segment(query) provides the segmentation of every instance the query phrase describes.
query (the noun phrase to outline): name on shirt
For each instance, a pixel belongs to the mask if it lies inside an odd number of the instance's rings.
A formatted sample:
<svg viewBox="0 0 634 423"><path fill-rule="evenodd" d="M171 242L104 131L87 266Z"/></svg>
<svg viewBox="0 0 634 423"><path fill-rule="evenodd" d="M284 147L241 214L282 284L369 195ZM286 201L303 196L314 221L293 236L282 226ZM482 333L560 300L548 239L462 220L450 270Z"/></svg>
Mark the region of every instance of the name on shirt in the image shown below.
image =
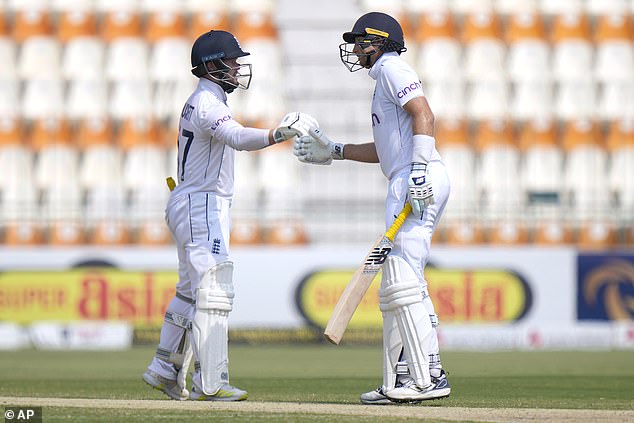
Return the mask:
<svg viewBox="0 0 634 423"><path fill-rule="evenodd" d="M181 118L183 118L188 121L190 121L191 116L194 109L194 106L190 105L191 104L186 103L182 110L181 114Z"/></svg>

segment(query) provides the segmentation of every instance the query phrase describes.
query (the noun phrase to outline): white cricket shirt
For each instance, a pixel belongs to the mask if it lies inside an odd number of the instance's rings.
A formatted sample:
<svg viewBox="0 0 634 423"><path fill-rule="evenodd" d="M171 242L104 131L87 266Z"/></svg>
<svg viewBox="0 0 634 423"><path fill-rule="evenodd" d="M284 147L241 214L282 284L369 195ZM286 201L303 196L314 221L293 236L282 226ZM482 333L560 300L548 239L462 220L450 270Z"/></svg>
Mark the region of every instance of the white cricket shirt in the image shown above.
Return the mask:
<svg viewBox="0 0 634 423"><path fill-rule="evenodd" d="M226 103L226 92L217 84L204 78L200 78L197 88L188 99L182 110L179 124L178 145L178 163L177 186L172 193L172 197L179 196L195 192L211 192L222 198L231 199L233 195L234 181L235 150L256 150L268 146L268 129L245 128L233 119L231 111Z"/></svg>
<svg viewBox="0 0 634 423"><path fill-rule="evenodd" d="M383 54L371 68L369 74L376 82L371 111L373 135L382 171L389 180L405 168L409 168L412 162L413 142L413 134L412 117L402 108L407 102L416 97L424 96L422 85L415 71L395 52L389 52ZM435 148L432 155L432 161L440 161L441 157Z"/></svg>

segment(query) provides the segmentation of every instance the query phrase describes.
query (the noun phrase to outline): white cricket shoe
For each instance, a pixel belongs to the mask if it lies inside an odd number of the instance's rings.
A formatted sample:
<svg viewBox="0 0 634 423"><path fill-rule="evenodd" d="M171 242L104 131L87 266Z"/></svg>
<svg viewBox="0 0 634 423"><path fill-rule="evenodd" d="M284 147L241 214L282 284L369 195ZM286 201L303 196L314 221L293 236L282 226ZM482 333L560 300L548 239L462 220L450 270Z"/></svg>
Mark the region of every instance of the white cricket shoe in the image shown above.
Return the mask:
<svg viewBox="0 0 634 423"><path fill-rule="evenodd" d="M143 375L142 377L145 382L152 387L164 393L172 399L182 401L187 400L188 396L187 390L182 391L177 382L176 379L169 379L164 377L153 371L148 369Z"/></svg>
<svg viewBox="0 0 634 423"><path fill-rule="evenodd" d="M401 386L389 391L386 395L389 399L395 402L418 402L426 400L433 400L448 397L450 394L450 388L445 376L445 378L433 378L433 383L426 387L422 388L417 385L413 380L406 380Z"/></svg>
<svg viewBox="0 0 634 423"><path fill-rule="evenodd" d="M247 391L241 390L227 383L222 385L218 392L213 395L208 395L198 391L196 387L194 386L189 396L190 400L205 401L239 401L246 400L248 396Z"/></svg>
<svg viewBox="0 0 634 423"><path fill-rule="evenodd" d="M372 391L361 394L360 399L361 403L371 405L384 405L392 403L392 402L386 395L383 390L383 386L380 387Z"/></svg>

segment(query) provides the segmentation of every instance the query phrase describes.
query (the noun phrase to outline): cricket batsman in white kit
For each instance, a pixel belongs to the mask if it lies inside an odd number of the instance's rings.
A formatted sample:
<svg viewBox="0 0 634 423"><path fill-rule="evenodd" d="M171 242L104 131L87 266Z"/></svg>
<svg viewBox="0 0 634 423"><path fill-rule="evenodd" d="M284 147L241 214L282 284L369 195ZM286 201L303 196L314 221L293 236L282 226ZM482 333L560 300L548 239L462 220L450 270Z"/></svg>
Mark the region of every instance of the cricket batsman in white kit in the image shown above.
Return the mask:
<svg viewBox="0 0 634 423"><path fill-rule="evenodd" d="M311 129L308 136L303 136L295 140L294 153L302 162L329 165L334 160L350 160L380 164L382 171L389 181L386 203L386 227L389 227L408 200L411 204L413 213L405 221L395 240L394 248L384 264L379 297L383 320L383 350L384 354L383 383L378 389L361 395L361 402L367 404L388 404L394 402L416 402L450 396L450 387L441 364L436 330L438 319L428 292L424 271L429 255L432 236L448 200L450 185L445 165L435 147L433 114L424 95L421 83L416 73L399 55L405 51L403 32L399 23L389 15L373 11L359 18L351 31L343 34L344 43L340 45L341 62L352 72L366 68L376 83L371 109L371 118L374 142L362 144L342 144L331 141L320 129Z"/></svg>
<svg viewBox="0 0 634 423"><path fill-rule="evenodd" d="M166 208L166 221L171 231L177 247L179 265L179 277L175 296L168 305L156 354L143 376L145 382L176 400L238 401L247 399L247 392L229 384L228 371L228 314L232 310L234 295L232 275L234 266L229 257L230 212L234 184L234 155L236 150L258 150L303 134L318 124L309 115L290 112L274 130L245 127L233 119L231 111L226 103L227 95L237 88L248 89L251 79L251 64L238 64L238 59L250 54L243 51L236 38L229 32L212 30L200 36L193 45L191 55L192 73L199 78L198 86L186 102L181 113L178 134L178 185L173 189ZM186 378L192 356L196 359L191 392L186 389Z"/></svg>

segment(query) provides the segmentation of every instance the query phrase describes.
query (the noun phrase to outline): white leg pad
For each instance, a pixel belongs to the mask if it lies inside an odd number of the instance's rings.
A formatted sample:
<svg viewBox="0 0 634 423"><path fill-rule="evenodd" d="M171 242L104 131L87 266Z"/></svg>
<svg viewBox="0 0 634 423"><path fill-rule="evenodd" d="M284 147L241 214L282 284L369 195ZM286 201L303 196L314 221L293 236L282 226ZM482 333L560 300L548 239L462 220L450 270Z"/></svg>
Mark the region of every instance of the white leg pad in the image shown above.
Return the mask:
<svg viewBox="0 0 634 423"><path fill-rule="evenodd" d="M420 387L425 387L431 384L428 359L428 348L432 334L432 327L429 315L422 302L422 297L420 285L414 271L404 259L398 256L389 256L383 268L383 276L379 292L380 306L384 320L384 331L386 321L393 327L392 321L396 321L397 332L403 347L410 375ZM384 366L384 382L392 383L395 379L396 367L398 360L393 333L388 335L388 342L393 346L384 347L385 357L385 364L391 367ZM393 384L385 387L390 388ZM384 343L386 333L384 332ZM394 375L390 375L390 370Z"/></svg>
<svg viewBox="0 0 634 423"><path fill-rule="evenodd" d="M426 289L423 289L423 304L429 315L432 326L432 334L430 341L428 355L429 353L429 363L430 369L438 368L442 368L440 360L439 346L437 332L437 328L439 325L439 320L437 315L436 315L433 303Z"/></svg>
<svg viewBox="0 0 634 423"><path fill-rule="evenodd" d="M233 269L233 263L228 261L220 263L208 270L201 281L200 286L196 293L196 307L192 324L192 338L198 357L200 365L201 389L206 395L215 395L224 383L228 383L228 314L232 309L234 294L232 279Z"/></svg>

